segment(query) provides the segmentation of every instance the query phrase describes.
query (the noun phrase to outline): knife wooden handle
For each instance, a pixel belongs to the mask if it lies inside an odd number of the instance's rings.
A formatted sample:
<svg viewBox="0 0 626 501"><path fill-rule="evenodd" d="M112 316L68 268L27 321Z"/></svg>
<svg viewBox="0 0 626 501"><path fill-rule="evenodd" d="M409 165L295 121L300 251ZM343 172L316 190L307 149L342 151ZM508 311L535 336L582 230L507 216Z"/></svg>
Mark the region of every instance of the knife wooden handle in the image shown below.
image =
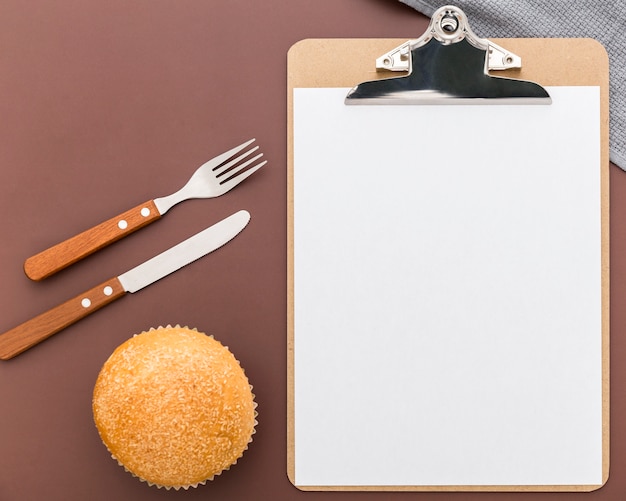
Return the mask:
<svg viewBox="0 0 626 501"><path fill-rule="evenodd" d="M7 360L19 354L118 298L124 295L125 291L117 277L115 277L51 309L0 335L0 359Z"/></svg>
<svg viewBox="0 0 626 501"><path fill-rule="evenodd" d="M162 217L152 199L150 200L62 242L27 259L24 264L24 271L31 280L41 280L57 272L131 233Z"/></svg>

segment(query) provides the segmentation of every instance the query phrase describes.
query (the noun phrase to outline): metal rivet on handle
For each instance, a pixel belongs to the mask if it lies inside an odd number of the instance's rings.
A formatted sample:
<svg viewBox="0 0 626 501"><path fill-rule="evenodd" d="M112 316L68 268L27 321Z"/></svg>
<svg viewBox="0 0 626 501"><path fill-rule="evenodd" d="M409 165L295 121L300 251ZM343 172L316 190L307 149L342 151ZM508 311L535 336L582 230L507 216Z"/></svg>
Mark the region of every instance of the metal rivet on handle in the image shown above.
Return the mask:
<svg viewBox="0 0 626 501"><path fill-rule="evenodd" d="M112 287L108 286L105 286L103 290L104 295L108 296L112 295L113 291Z"/></svg>
<svg viewBox="0 0 626 501"><path fill-rule="evenodd" d="M85 308L87 308L91 306L91 301L87 298L83 298L81 302L81 305Z"/></svg>
<svg viewBox="0 0 626 501"><path fill-rule="evenodd" d="M120 220L118 223L118 227L123 230L127 228L128 224L126 220Z"/></svg>
<svg viewBox="0 0 626 501"><path fill-rule="evenodd" d="M143 207L140 212L143 217L148 217L150 214L150 209L147 207Z"/></svg>

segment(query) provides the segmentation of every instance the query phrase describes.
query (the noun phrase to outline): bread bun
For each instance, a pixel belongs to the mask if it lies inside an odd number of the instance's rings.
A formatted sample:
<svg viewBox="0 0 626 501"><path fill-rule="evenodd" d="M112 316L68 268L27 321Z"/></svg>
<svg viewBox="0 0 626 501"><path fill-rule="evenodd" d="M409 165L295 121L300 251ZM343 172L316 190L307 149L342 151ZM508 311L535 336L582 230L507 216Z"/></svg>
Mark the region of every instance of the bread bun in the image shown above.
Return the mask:
<svg viewBox="0 0 626 501"><path fill-rule="evenodd" d="M237 462L252 440L256 424L256 405L250 384L239 363L228 349L210 336L188 328L166 326L135 335L117 348L103 366L96 381L93 396L93 415L95 424L102 440L114 458L129 472L152 485L174 489L194 487L211 479Z"/></svg>

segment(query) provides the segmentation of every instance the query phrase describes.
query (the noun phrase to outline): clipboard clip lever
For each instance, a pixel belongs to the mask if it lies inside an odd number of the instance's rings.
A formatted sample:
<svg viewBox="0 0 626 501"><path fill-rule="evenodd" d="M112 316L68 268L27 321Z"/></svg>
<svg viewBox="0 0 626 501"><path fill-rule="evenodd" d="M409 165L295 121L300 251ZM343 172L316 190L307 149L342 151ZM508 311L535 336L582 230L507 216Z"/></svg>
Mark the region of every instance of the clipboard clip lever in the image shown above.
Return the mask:
<svg viewBox="0 0 626 501"><path fill-rule="evenodd" d="M345 104L479 104L551 104L551 98L544 88L533 82L489 75L489 71L521 68L521 57L488 40L480 38L471 30L465 13L457 7L449 5L436 10L425 33L417 39L408 41L376 59L376 70L401 71L409 72L406 76L363 82L352 89L346 97Z"/></svg>

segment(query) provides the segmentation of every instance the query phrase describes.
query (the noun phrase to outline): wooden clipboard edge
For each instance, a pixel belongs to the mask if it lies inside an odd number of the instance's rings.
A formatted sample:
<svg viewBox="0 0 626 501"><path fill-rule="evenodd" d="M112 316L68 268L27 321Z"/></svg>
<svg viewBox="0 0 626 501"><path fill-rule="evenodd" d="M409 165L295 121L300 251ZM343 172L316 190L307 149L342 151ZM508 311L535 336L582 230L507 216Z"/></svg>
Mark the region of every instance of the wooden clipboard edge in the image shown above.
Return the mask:
<svg viewBox="0 0 626 501"><path fill-rule="evenodd" d="M609 186L609 63L607 51L598 41L589 38L571 39L546 38L542 39L490 39L522 57L523 69L493 72L494 75L531 80L545 86L569 85L574 86L600 86L601 147L600 152L601 183L602 331L602 483L598 485L490 486L313 486L297 485L295 477L294 362L294 317L293 172L293 89L300 87L351 87L362 81L391 77L388 73L376 72L374 62L377 57L406 41L409 37L401 39L306 39L294 44L288 52L287 85L288 114L287 225L287 370L287 472L290 482L297 488L304 491L418 491L545 492L590 492L601 488L608 481L610 454L610 349Z"/></svg>
<svg viewBox="0 0 626 501"><path fill-rule="evenodd" d="M307 492L328 492L333 491L342 492L515 492L524 493L577 492L584 493L593 491L602 487L602 485L575 485L553 486L525 485L521 486L509 485L504 486L484 485L460 486L426 486L422 485L414 486L405 485L395 486L307 486L298 485L291 483L299 490Z"/></svg>

